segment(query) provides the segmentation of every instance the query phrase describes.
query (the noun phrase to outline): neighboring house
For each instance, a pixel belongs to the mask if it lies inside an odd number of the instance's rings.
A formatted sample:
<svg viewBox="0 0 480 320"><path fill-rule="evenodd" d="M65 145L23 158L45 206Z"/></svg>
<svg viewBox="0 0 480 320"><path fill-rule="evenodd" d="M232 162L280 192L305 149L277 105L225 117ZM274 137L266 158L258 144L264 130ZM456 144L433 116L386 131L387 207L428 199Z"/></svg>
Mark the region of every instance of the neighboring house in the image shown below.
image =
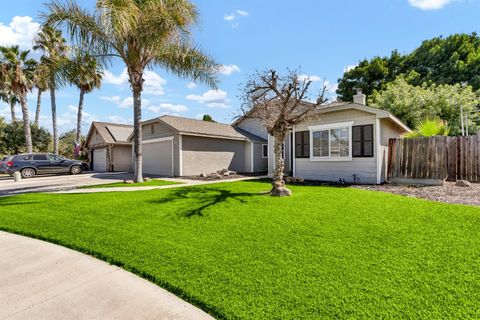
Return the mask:
<svg viewBox="0 0 480 320"><path fill-rule="evenodd" d="M90 169L99 172L128 171L132 171L132 151L131 142L127 140L133 131L133 126L121 124L100 122L92 122L86 140L85 145L89 152L88 154L90 162Z"/></svg>
<svg viewBox="0 0 480 320"><path fill-rule="evenodd" d="M388 153L388 140L411 130L406 125L393 115L386 111L366 106L366 96L360 93L354 97L354 103L332 103L321 107L307 120L295 125L285 142L291 161L286 160L291 175L300 176L307 180L336 181L355 182L369 184L378 184L385 181ZM274 167L273 137L269 137L269 158L268 171L271 176Z"/></svg>
<svg viewBox="0 0 480 320"><path fill-rule="evenodd" d="M266 159L261 158L262 144L267 145L267 139L258 136L242 128L237 129L228 124L217 123L174 116L162 116L142 123L143 173L149 175L172 176L186 176L212 173L223 169L227 169L238 172L247 173L266 171L267 167Z"/></svg>

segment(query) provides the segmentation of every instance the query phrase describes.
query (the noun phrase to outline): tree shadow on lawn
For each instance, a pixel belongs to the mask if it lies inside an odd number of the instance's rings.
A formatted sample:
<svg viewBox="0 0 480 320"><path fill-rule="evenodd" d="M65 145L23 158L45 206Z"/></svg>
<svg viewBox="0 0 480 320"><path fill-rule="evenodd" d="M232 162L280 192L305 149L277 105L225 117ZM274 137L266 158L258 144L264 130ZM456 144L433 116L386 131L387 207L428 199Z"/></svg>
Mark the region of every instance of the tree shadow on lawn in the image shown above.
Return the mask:
<svg viewBox="0 0 480 320"><path fill-rule="evenodd" d="M247 203L246 197L265 196L267 193L259 192L254 193L244 192L235 192L230 190L211 188L193 188L182 188L174 189L166 198L155 200L151 200L150 203L157 204L162 204L180 201L184 202L189 199L194 201L188 201L185 208L179 208L180 210L179 215L189 218L195 216L203 216L203 211L216 205L233 199L241 204Z"/></svg>

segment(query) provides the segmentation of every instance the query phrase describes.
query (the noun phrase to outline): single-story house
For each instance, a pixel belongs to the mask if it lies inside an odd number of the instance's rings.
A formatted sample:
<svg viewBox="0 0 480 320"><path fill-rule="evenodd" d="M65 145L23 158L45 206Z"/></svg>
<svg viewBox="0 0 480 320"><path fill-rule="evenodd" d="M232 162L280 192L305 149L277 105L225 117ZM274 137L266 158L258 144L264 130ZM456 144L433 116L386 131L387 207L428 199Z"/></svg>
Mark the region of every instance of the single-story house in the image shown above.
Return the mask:
<svg viewBox="0 0 480 320"><path fill-rule="evenodd" d="M96 171L101 172L132 171L132 148L131 143L128 139L133 131L133 126L129 125L113 123L99 122L94 121L91 125L85 142L85 146L88 151L88 155L90 163L90 169Z"/></svg>
<svg viewBox="0 0 480 320"><path fill-rule="evenodd" d="M174 176L186 176L212 173L224 169L243 173L262 172L267 172L267 139L256 135L242 128L236 128L228 124L199 120L175 116L166 115L142 122L143 173L147 175ZM265 157L261 156L265 145Z"/></svg>
<svg viewBox="0 0 480 320"><path fill-rule="evenodd" d="M361 92L354 96L354 103L336 102L322 106L307 120L295 124L285 142L285 150L290 154L290 158L286 157L285 160L288 174L310 180L355 182L369 184L380 184L386 180L386 170L388 158L388 139L398 137L402 134L411 131L404 123L387 111L366 106L366 97ZM269 157L268 171L271 176L274 166L273 137L269 136L268 159Z"/></svg>

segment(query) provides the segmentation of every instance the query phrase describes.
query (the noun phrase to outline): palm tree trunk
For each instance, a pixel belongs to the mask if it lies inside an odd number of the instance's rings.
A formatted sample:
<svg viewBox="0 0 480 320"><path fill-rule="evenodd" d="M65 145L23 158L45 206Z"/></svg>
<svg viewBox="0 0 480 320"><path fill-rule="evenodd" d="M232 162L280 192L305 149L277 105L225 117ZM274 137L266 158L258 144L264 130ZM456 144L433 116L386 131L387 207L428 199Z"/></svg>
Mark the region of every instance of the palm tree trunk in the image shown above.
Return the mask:
<svg viewBox="0 0 480 320"><path fill-rule="evenodd" d="M143 182L142 163L143 158L142 151L142 138L141 115L141 86L133 86L134 122L134 129L133 144L135 159L134 182Z"/></svg>
<svg viewBox="0 0 480 320"><path fill-rule="evenodd" d="M15 108L15 102L13 101L10 102L11 114L11 119L12 123L16 121Z"/></svg>
<svg viewBox="0 0 480 320"><path fill-rule="evenodd" d="M35 116L34 125L38 126L39 119L41 107L41 99L42 91L39 87L38 89L37 98L37 103Z"/></svg>
<svg viewBox="0 0 480 320"><path fill-rule="evenodd" d="M54 86L51 86L50 90L51 100L52 118L53 138L53 149L54 154L58 155L58 133L57 124L56 105L55 94L55 90Z"/></svg>
<svg viewBox="0 0 480 320"><path fill-rule="evenodd" d="M80 94L78 107L77 116L76 138L76 142L79 143L81 142L81 126L82 120L83 106L84 96L85 92L84 89L80 89Z"/></svg>
<svg viewBox="0 0 480 320"><path fill-rule="evenodd" d="M26 100L26 96L21 96L20 99L21 106L23 118L23 125L25 138L27 153L31 153L33 152L32 141L31 130L30 126L29 113L27 104Z"/></svg>

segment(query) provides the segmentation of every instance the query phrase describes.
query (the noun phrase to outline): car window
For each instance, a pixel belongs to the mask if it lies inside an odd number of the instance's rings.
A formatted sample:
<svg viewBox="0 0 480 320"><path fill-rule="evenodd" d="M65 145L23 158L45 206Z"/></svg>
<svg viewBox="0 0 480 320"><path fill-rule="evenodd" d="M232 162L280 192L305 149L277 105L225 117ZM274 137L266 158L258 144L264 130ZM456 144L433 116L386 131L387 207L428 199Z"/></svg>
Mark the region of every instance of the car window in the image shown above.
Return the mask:
<svg viewBox="0 0 480 320"><path fill-rule="evenodd" d="M25 155L23 156L19 156L19 159L17 160L26 161L31 160L32 158L32 156L30 155Z"/></svg>
<svg viewBox="0 0 480 320"><path fill-rule="evenodd" d="M48 159L51 161L61 161L63 158L56 155L48 155Z"/></svg>
<svg viewBox="0 0 480 320"><path fill-rule="evenodd" d="M45 155L33 155L33 160L47 160L47 156Z"/></svg>

